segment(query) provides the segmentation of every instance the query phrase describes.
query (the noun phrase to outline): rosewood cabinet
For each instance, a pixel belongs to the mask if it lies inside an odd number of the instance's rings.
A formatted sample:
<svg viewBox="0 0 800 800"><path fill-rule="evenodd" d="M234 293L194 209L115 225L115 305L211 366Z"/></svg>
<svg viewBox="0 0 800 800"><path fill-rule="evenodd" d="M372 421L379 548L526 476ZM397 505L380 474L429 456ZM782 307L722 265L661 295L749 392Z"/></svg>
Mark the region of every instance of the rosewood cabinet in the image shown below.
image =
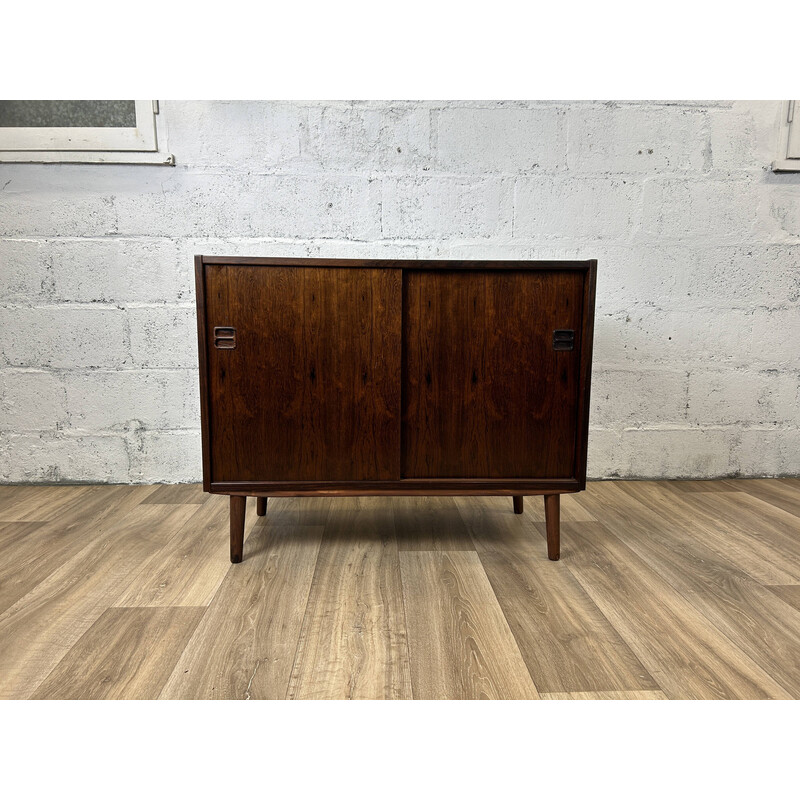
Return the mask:
<svg viewBox="0 0 800 800"><path fill-rule="evenodd" d="M544 494L549 558L559 558L559 494L585 489L589 400L596 261L415 261L196 257L204 490L231 495L231 561L241 562L246 496L256 496L258 513L264 515L268 496L339 495L512 495L514 512L523 513L523 495Z"/></svg>

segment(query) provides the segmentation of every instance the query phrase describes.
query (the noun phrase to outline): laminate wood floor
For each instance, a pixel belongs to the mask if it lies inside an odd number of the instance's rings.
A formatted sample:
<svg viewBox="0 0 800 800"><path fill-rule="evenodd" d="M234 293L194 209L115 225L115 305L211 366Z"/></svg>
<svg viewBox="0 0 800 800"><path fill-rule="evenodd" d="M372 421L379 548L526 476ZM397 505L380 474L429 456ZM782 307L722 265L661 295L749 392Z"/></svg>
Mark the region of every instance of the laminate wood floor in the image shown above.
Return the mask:
<svg viewBox="0 0 800 800"><path fill-rule="evenodd" d="M800 480L794 479L673 482L592 482L585 492L562 498L562 559L547 560L542 498L527 498L523 515L513 515L511 498L270 498L266 517L256 517L254 500L248 500L243 563L228 563L228 497L206 495L195 486L0 486L0 698L97 699L205 698L210 699L797 699L800 695Z"/></svg>

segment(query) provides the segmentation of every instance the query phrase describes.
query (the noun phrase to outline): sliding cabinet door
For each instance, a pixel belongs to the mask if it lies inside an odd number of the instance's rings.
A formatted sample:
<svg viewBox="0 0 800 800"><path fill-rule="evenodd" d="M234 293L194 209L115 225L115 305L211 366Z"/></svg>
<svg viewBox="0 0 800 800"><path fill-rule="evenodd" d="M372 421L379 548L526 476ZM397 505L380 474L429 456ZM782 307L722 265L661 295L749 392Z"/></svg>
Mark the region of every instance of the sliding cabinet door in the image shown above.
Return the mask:
<svg viewBox="0 0 800 800"><path fill-rule="evenodd" d="M403 324L404 365L403 372L403 421L402 468L404 477L565 478L575 475L577 403L581 343L580 338L584 272L567 270L516 270L410 271L405 272ZM569 330L575 332L570 350L569 345Z"/></svg>
<svg viewBox="0 0 800 800"><path fill-rule="evenodd" d="M211 481L334 481L396 479L400 476L401 270L394 269L330 268L268 266L206 265L205 278Z"/></svg>

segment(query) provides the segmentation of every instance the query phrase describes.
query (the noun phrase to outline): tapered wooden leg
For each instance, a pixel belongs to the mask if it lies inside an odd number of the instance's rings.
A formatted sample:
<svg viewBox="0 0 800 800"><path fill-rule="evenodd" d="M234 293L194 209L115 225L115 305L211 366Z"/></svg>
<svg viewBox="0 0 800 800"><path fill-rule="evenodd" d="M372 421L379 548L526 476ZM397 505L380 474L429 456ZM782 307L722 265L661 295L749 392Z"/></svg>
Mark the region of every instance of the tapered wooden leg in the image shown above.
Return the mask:
<svg viewBox="0 0 800 800"><path fill-rule="evenodd" d="M514 495L513 500L514 514L522 514L524 509L524 496L518 495L520 496Z"/></svg>
<svg viewBox="0 0 800 800"><path fill-rule="evenodd" d="M267 497L257 497L257 516L265 516L267 508Z"/></svg>
<svg viewBox="0 0 800 800"><path fill-rule="evenodd" d="M239 563L242 561L246 500L246 496L230 495L230 559L232 563Z"/></svg>
<svg viewBox="0 0 800 800"><path fill-rule="evenodd" d="M548 555L549 559L555 561L559 560L560 556L560 495L544 495Z"/></svg>

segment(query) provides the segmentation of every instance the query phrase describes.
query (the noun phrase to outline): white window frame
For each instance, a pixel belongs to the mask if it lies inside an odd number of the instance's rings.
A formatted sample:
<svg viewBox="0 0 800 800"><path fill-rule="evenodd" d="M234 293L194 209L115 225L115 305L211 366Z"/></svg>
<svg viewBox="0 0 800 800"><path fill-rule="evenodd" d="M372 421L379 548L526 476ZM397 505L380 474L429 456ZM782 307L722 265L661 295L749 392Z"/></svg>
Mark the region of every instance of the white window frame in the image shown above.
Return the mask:
<svg viewBox="0 0 800 800"><path fill-rule="evenodd" d="M159 122L159 101L147 100L135 100L136 128L85 127L0 127L0 162L47 163L114 163L174 165L174 157L159 146L166 138Z"/></svg>
<svg viewBox="0 0 800 800"><path fill-rule="evenodd" d="M782 109L779 142L778 159L772 163L772 171L777 172L800 172L800 101L792 100L786 102Z"/></svg>

